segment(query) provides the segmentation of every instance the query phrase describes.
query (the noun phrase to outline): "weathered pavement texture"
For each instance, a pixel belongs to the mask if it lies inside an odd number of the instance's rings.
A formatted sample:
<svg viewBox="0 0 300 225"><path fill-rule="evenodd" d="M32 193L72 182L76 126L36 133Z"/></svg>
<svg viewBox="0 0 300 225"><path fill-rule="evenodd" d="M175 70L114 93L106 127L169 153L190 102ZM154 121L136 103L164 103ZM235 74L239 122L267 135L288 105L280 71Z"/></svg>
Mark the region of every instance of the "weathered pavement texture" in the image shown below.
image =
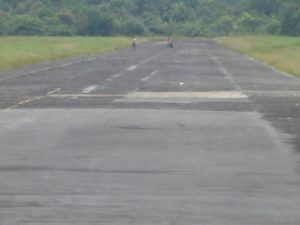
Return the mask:
<svg viewBox="0 0 300 225"><path fill-rule="evenodd" d="M300 79L281 73L270 67L245 56L234 53L211 41L179 41L173 49L167 49L163 43L150 43L139 46L136 51L124 49L112 54L92 56L36 65L0 74L0 225L7 225L209 225L300 225L300 219Z"/></svg>

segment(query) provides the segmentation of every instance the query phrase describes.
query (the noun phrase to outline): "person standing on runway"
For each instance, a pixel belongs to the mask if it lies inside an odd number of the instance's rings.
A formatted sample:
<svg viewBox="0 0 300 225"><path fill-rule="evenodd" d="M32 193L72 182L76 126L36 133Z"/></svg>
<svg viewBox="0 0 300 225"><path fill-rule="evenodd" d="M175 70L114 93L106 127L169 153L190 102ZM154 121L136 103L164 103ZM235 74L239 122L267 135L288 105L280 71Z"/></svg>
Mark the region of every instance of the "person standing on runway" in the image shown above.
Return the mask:
<svg viewBox="0 0 300 225"><path fill-rule="evenodd" d="M136 37L134 35L132 38L132 48L135 49L136 49Z"/></svg>

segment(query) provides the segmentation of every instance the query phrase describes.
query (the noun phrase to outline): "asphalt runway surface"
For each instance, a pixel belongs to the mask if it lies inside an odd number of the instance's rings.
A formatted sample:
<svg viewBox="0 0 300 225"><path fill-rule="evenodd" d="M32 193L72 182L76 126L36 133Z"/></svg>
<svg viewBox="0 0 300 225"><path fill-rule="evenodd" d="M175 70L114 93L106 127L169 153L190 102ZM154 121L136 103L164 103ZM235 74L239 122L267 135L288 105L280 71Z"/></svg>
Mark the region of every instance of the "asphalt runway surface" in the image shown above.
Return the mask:
<svg viewBox="0 0 300 225"><path fill-rule="evenodd" d="M122 49L115 53L89 56L35 65L11 71L0 71L0 225L204 225L300 225L300 79L278 71L273 68L248 57L233 52L212 41L176 41L174 49L167 49L164 43L150 43L139 45L136 50Z"/></svg>

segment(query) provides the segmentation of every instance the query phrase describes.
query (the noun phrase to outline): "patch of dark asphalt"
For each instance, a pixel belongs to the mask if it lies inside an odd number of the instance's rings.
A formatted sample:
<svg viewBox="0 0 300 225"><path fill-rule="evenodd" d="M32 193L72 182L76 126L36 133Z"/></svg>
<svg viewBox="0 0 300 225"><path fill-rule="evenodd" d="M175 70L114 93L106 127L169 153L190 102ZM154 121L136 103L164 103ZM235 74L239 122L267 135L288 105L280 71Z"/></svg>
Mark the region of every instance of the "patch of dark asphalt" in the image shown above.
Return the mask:
<svg viewBox="0 0 300 225"><path fill-rule="evenodd" d="M291 135L290 143L294 145L295 150L300 153L300 97L259 97L252 97L252 98L256 105L258 111L263 114L265 119L271 122L273 126L279 129L285 133Z"/></svg>
<svg viewBox="0 0 300 225"><path fill-rule="evenodd" d="M199 102L183 103L155 102L113 102L118 98L114 97L108 97L86 98L49 98L45 97L43 99L31 102L25 105L18 107L23 109L32 108L38 109L49 108L63 108L84 109L88 108L95 109L114 108L137 109L168 109L189 110L212 111L225 111L248 112L255 111L255 107L253 103L248 101L219 101Z"/></svg>

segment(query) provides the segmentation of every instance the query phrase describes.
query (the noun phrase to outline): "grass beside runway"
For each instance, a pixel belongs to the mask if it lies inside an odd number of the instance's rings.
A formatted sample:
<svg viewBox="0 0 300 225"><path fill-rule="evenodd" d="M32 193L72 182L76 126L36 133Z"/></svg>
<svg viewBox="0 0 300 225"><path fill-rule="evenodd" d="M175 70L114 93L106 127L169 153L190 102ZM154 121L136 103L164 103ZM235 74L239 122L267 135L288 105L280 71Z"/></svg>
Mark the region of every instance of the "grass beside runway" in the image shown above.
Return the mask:
<svg viewBox="0 0 300 225"><path fill-rule="evenodd" d="M131 45L131 39L126 37L21 37L12 36L8 37L0 37L0 69L9 69L44 61L50 61L75 56L99 53L104 53L111 52L119 48L129 46ZM145 41L145 38L139 38L139 41Z"/></svg>
<svg viewBox="0 0 300 225"><path fill-rule="evenodd" d="M238 52L246 54L272 65L281 70L296 75L300 77L300 38L298 37L267 36L248 36L244 37L224 37L216 39L221 43L230 48Z"/></svg>

